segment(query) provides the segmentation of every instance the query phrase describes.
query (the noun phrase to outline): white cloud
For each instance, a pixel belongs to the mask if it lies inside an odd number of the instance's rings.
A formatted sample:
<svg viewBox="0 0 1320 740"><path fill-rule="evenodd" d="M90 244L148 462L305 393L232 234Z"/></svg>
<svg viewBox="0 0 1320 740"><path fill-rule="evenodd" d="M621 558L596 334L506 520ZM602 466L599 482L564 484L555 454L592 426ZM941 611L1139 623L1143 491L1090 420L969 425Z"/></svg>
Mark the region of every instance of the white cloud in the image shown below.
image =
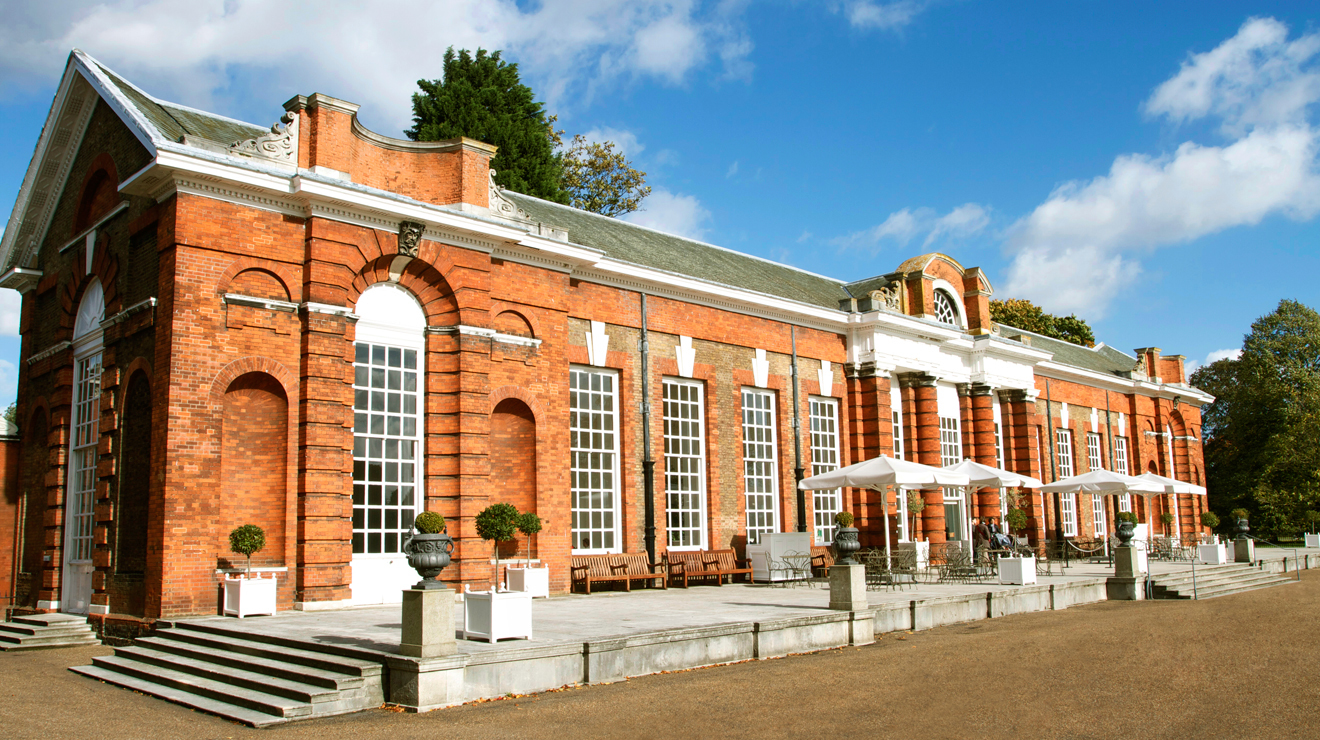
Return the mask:
<svg viewBox="0 0 1320 740"><path fill-rule="evenodd" d="M1186 371L1188 376L1195 372L1202 367L1206 366L1223 359L1239 359L1243 350L1239 348L1234 349L1222 349L1209 352L1203 361L1191 360L1187 361Z"/></svg>
<svg viewBox="0 0 1320 740"><path fill-rule="evenodd" d="M1314 83L1314 61L1320 50L1320 36L1313 34L1285 44L1287 30L1275 21L1253 20L1213 51L1192 57L1178 74L1155 90L1145 109L1177 123L1213 114L1223 122L1222 130L1238 137L1221 147L1185 142L1169 155L1126 154L1116 158L1108 173L1088 181L1073 181L1056 188L1046 201L1007 230L1007 247L1015 254L1002 294L1035 300L1052 313L1075 312L1097 320L1140 272L1139 255L1149 249L1186 242L1236 226L1253 225L1274 214L1305 221L1320 211L1320 175L1317 171L1320 132L1301 116L1320 96L1320 87Z"/></svg>
<svg viewBox="0 0 1320 740"><path fill-rule="evenodd" d="M706 235L711 215L695 196L673 193L658 186L644 202L643 210L628 214L620 218L627 221L668 233L699 240Z"/></svg>
<svg viewBox="0 0 1320 740"><path fill-rule="evenodd" d="M11 289L0 289L0 336L18 337L21 307L21 294Z"/></svg>
<svg viewBox="0 0 1320 740"><path fill-rule="evenodd" d="M915 0L899 0L895 2L875 2L871 0L848 0L842 4L842 11L852 27L867 30L898 30L910 24L925 8L926 3Z"/></svg>
<svg viewBox="0 0 1320 740"><path fill-rule="evenodd" d="M629 131L606 127L599 127L589 130L583 134L584 139L592 143L613 142L616 150L620 152L630 159L635 157L645 150L645 146L639 142L635 134Z"/></svg>
<svg viewBox="0 0 1320 740"><path fill-rule="evenodd" d="M905 208L890 214L884 222L865 230L834 239L834 243L847 247L867 247L878 250L882 242L888 240L905 247L914 237L925 234L923 247L928 247L941 238L964 238L978 233L989 224L989 211L986 207L973 203L967 203L940 217L934 209L924 207L913 209Z"/></svg>
<svg viewBox="0 0 1320 740"><path fill-rule="evenodd" d="M7 407L16 397L17 392L18 374L16 366L9 361L0 359L0 408Z"/></svg>
<svg viewBox="0 0 1320 740"><path fill-rule="evenodd" d="M731 178L738 174L739 168L739 161L735 160L728 168L725 175L726 179Z"/></svg>
<svg viewBox="0 0 1320 740"><path fill-rule="evenodd" d="M677 86L715 59L728 71L747 75L751 45L745 38L741 5L725 3L710 11L692 0L640 0L623 4L606 0L549 0L521 7L513 0L398 0L373 5L370 11L345 0L248 0L76 0L58 3L13 3L0 27L0 89L53 82L69 49L78 46L159 97L214 110L218 100L229 101L230 107L260 101L271 110L294 93L324 92L362 104L362 117L390 135L411 125L410 97L417 79L441 76L440 59L446 47L503 50L507 59L518 62L523 79L555 110L609 87L643 78Z"/></svg>

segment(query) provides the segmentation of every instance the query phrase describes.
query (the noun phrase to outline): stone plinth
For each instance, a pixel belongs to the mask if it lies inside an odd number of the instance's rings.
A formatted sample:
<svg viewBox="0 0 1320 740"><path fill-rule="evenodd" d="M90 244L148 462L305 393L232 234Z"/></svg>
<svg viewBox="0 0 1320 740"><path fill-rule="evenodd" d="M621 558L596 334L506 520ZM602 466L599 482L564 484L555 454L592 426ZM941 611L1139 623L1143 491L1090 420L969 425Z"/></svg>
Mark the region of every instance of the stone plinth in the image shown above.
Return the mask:
<svg viewBox="0 0 1320 740"><path fill-rule="evenodd" d="M863 610L868 608L864 565L855 563L846 565L836 564L830 568L830 609L849 611Z"/></svg>
<svg viewBox="0 0 1320 740"><path fill-rule="evenodd" d="M453 613L456 593L451 589L403 589L402 610L402 626L400 646L401 654L409 657L428 658L451 655L457 652Z"/></svg>
<svg viewBox="0 0 1320 740"><path fill-rule="evenodd" d="M1251 563L1255 561L1255 544L1253 540L1247 539L1234 540L1235 562L1240 562Z"/></svg>
<svg viewBox="0 0 1320 740"><path fill-rule="evenodd" d="M1122 578L1128 578L1141 577L1146 571L1146 560L1144 551L1134 546L1121 546L1114 548L1115 577Z"/></svg>

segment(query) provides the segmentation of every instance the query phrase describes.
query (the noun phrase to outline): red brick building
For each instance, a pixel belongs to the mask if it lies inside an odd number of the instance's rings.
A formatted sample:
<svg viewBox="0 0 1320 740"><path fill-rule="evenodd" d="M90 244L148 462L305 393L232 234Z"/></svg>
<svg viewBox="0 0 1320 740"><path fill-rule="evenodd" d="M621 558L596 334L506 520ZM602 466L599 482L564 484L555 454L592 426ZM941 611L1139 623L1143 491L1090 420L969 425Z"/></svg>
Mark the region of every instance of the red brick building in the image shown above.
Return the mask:
<svg viewBox="0 0 1320 740"><path fill-rule="evenodd" d="M254 522L268 535L253 565L277 573L281 608L317 609L394 600L416 578L399 552L413 516L424 507L443 513L458 544L444 580L478 584L491 579L490 546L474 535L474 515L493 502L538 512L546 526L527 546L563 591L573 553L739 547L764 532L806 529L828 542L834 511L851 509L871 542L883 539L880 494L866 491L796 493L795 478L886 453L937 465L967 457L1049 479L1097 466L1203 482L1199 407L1212 399L1187 385L1181 358L1070 345L990 323L987 276L939 253L913 258L888 275L845 282L498 189L489 175L490 146L469 139L422 143L387 138L361 127L353 104L318 94L290 99L283 122L267 129L156 100L81 53L73 53L0 247L1 285L23 292L17 478L7 488L2 557L13 558L6 597L18 607L147 619L216 612L222 576L242 563L226 547L231 528ZM888 498L892 537L963 540L971 516L1002 514L998 492L930 493L919 521L893 516L907 504ZM1030 496L1032 538L1085 537L1108 530L1115 503ZM1204 500L1184 496L1177 504L1179 531L1196 533ZM1175 502L1153 499L1155 515Z"/></svg>

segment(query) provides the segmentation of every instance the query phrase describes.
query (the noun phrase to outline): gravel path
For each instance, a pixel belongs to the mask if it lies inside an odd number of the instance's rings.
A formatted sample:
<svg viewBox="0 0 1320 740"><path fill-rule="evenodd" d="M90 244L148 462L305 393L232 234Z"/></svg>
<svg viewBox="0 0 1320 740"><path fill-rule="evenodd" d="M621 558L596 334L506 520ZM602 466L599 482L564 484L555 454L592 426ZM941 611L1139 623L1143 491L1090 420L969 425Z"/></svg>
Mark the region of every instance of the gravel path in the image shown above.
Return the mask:
<svg viewBox="0 0 1320 740"><path fill-rule="evenodd" d="M1055 612L1020 615L921 632L885 635L876 645L632 679L628 681L470 705L417 716L380 710L257 731L83 678L62 670L111 651L98 647L0 655L0 735L12 738L326 738L489 738L676 737L680 738L853 737L1062 738L1105 737L1320 737L1320 573L1308 570L1300 583L1198 602L1108 602Z"/></svg>

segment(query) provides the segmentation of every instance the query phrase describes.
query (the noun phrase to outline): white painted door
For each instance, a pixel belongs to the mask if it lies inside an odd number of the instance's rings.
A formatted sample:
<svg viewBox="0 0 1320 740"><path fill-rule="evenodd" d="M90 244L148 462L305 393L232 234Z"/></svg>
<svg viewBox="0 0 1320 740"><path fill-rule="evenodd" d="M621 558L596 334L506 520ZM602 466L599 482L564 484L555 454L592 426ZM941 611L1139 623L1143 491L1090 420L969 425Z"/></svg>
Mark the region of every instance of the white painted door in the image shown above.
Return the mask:
<svg viewBox="0 0 1320 740"><path fill-rule="evenodd" d="M92 553L93 507L99 439L98 431L101 364L101 354L96 354L77 360L74 415L64 516L64 541L61 580L61 611L84 614L89 611L93 572Z"/></svg>

